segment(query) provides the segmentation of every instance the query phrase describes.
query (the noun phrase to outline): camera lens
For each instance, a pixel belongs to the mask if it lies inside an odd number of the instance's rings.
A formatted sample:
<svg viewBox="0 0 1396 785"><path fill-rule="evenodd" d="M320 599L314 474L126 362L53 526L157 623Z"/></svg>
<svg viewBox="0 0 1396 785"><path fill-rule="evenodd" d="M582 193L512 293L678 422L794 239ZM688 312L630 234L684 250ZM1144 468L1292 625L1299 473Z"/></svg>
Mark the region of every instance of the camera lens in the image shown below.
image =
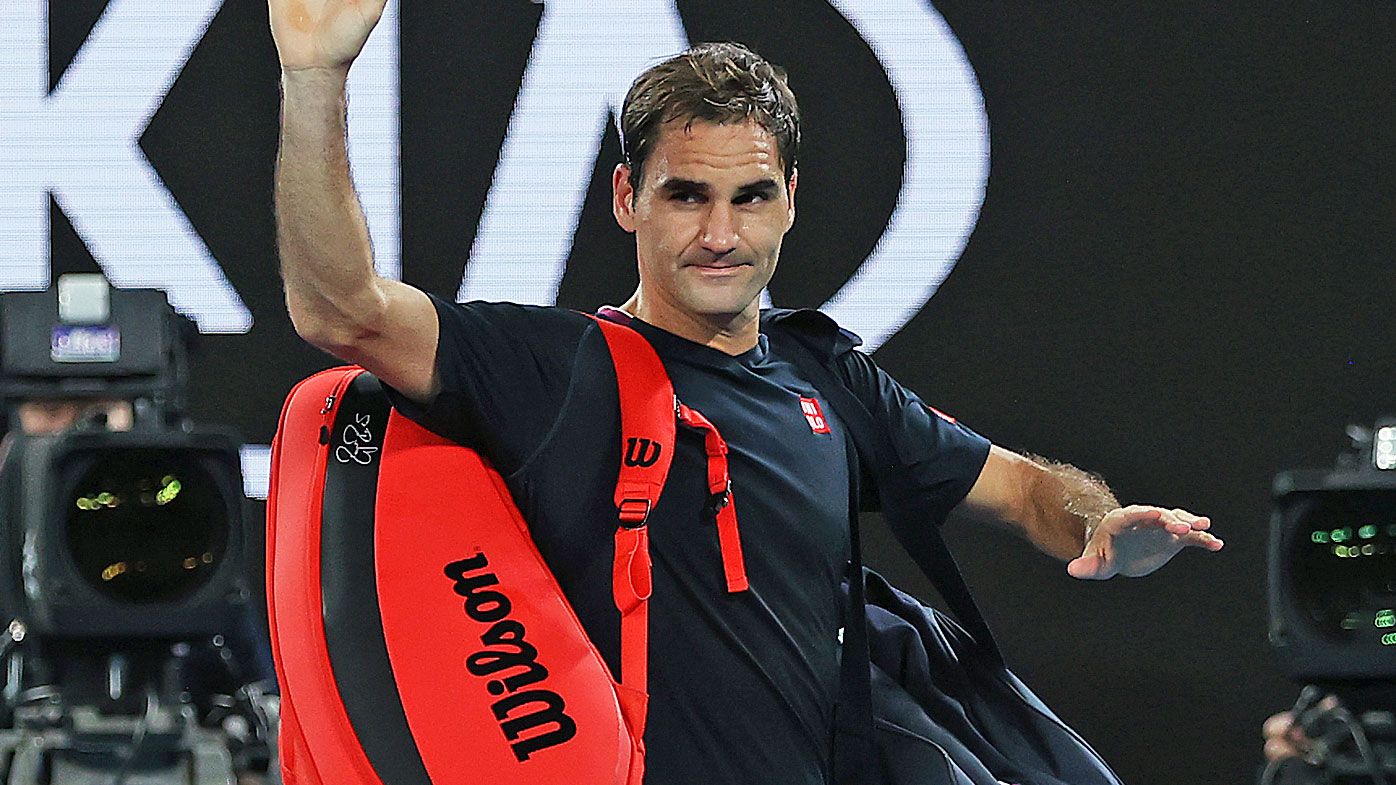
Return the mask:
<svg viewBox="0 0 1396 785"><path fill-rule="evenodd" d="M1396 631L1396 502L1396 492L1346 490L1326 493L1313 498L1300 522L1293 555L1293 572L1299 601L1316 627L1331 638L1341 640L1380 640L1384 645Z"/></svg>
<svg viewBox="0 0 1396 785"><path fill-rule="evenodd" d="M65 498L67 547L80 574L88 584L112 599L134 604L178 601L191 595L207 582L224 559L228 540L229 516L223 492L197 455L181 451L139 448L103 451L80 462Z"/></svg>

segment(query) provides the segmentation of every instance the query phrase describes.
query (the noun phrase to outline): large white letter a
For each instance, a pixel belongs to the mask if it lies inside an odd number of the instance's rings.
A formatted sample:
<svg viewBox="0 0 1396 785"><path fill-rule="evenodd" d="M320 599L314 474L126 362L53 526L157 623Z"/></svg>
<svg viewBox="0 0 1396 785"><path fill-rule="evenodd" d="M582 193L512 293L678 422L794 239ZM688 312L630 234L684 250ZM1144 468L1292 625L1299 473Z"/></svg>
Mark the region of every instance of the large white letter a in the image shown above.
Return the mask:
<svg viewBox="0 0 1396 785"><path fill-rule="evenodd" d="M546 5L458 297L551 305L561 281L610 109L617 111L631 80L652 63L687 48L687 38L673 0L547 0Z"/></svg>

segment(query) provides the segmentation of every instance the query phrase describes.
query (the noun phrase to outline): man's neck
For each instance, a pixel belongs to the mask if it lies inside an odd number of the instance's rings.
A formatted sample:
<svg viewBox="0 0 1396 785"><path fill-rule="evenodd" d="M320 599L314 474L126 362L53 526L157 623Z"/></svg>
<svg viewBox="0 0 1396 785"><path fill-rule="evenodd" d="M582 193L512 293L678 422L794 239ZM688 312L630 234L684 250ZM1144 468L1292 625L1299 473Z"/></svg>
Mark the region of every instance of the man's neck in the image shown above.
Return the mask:
<svg viewBox="0 0 1396 785"><path fill-rule="evenodd" d="M745 353L757 345L759 334L759 306L755 303L742 312L734 315L705 315L662 306L644 297L637 291L620 309L645 322L675 335L734 356Z"/></svg>

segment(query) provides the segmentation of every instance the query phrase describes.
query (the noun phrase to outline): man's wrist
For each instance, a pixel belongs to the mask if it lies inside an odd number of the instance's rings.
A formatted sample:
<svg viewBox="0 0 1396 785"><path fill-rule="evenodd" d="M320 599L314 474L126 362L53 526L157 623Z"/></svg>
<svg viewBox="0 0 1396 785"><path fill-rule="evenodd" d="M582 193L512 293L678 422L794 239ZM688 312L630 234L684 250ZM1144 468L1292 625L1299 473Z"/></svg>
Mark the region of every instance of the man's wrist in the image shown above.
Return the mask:
<svg viewBox="0 0 1396 785"><path fill-rule="evenodd" d="M1088 516L1084 520L1082 547L1086 547L1093 538L1103 519L1103 516Z"/></svg>
<svg viewBox="0 0 1396 785"><path fill-rule="evenodd" d="M1073 466L1029 454L1023 454L1039 470L1036 496L1040 519L1050 527L1052 547L1043 549L1050 553L1067 558L1077 556L1091 540L1105 517L1120 505L1102 478Z"/></svg>
<svg viewBox="0 0 1396 785"><path fill-rule="evenodd" d="M345 65L333 67L306 67L282 69L282 88L287 97L308 92L338 94L342 94L346 91L349 68Z"/></svg>

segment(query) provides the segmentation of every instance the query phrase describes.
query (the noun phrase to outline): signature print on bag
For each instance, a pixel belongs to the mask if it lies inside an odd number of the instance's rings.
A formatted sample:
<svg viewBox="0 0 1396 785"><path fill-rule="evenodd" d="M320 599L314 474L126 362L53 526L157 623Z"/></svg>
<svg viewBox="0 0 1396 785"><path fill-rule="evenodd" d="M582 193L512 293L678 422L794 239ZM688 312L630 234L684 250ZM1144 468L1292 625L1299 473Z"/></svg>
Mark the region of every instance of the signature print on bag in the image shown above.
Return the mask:
<svg viewBox="0 0 1396 785"><path fill-rule="evenodd" d="M373 415L365 414L355 414L354 422L345 426L341 435L341 443L334 452L335 459L341 463L354 463L365 466L371 464L380 448L373 445L374 438L370 427Z"/></svg>

